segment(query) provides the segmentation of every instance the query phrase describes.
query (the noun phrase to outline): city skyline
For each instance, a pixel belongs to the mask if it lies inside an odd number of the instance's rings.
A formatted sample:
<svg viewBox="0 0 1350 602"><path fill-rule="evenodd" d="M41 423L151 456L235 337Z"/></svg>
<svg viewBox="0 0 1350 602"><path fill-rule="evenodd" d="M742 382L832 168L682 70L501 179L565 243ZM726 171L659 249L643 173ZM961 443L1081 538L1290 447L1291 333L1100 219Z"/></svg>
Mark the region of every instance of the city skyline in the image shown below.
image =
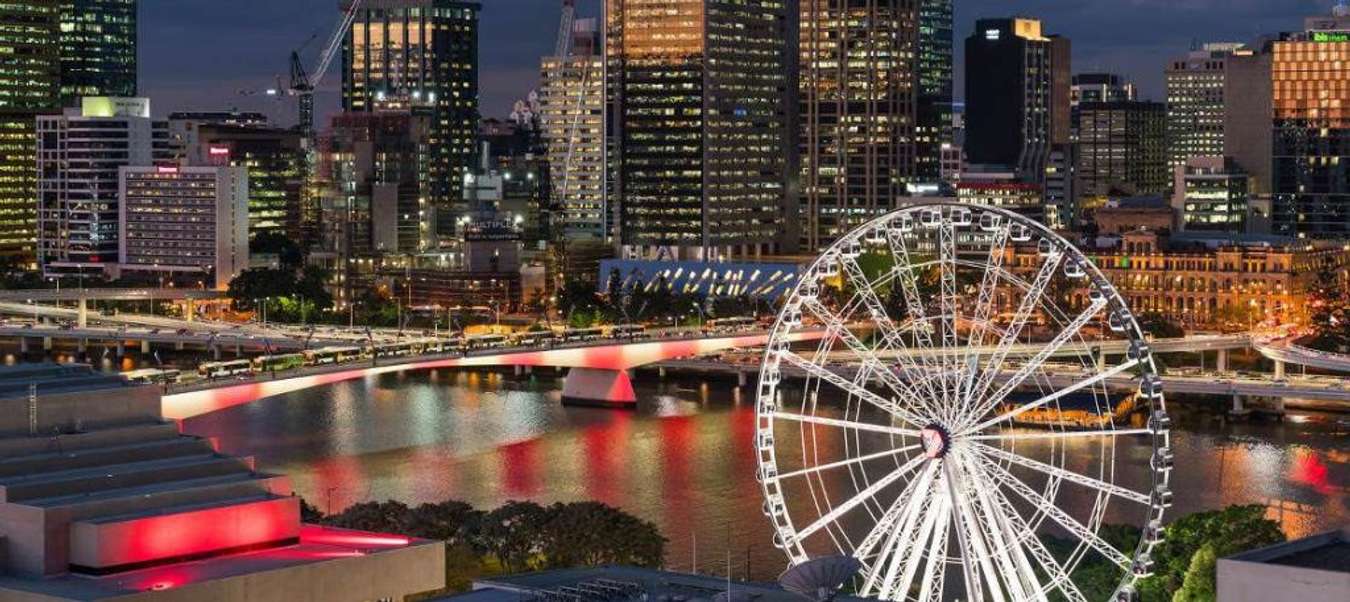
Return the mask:
<svg viewBox="0 0 1350 602"><path fill-rule="evenodd" d="M286 126L296 119L294 103L256 94L276 86L276 77L285 75L289 53L312 36L318 36L304 48L310 64L339 18L336 0L293 0L283 3L243 0L226 4L197 0L174 2L174 10L163 10L162 0L142 2L142 35L140 94L157 99L155 111L240 109L264 111ZM1074 39L1074 72L1118 71L1139 85L1142 99L1159 100L1163 97L1165 65L1191 48L1192 42L1250 41L1265 33L1298 30L1305 16L1328 13L1335 0L1297 0L1275 3L1258 0L1133 0L1127 4L1113 0L1027 0L1011 4L998 0L963 0L955 3L955 36L959 41L969 35L977 18L1018 14L1044 19L1046 31ZM506 117L513 102L539 86L538 58L548 54L556 37L559 6L558 0L487 0L482 3L480 57L480 106L484 117ZM341 81L334 68L316 96L320 123L339 108ZM964 51L956 44L956 98L964 96ZM582 0L579 9L582 16L597 16L601 0ZM1104 22L1112 25L1109 29L1097 29Z"/></svg>

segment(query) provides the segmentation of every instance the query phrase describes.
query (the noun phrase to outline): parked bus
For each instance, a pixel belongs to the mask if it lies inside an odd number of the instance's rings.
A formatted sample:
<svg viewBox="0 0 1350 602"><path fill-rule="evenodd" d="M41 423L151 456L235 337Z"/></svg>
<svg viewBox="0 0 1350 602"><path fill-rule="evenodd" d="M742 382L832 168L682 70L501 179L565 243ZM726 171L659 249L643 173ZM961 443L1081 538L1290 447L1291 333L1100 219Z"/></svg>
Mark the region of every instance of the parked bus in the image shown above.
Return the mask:
<svg viewBox="0 0 1350 602"><path fill-rule="evenodd" d="M573 328L565 330L562 336L562 341L567 342L594 341L600 339L604 333L602 328L596 327L590 328Z"/></svg>
<svg viewBox="0 0 1350 602"><path fill-rule="evenodd" d="M713 332L733 332L753 329L759 325L755 318L747 317L734 317L732 318L726 318L710 320L707 324L707 329Z"/></svg>
<svg viewBox="0 0 1350 602"><path fill-rule="evenodd" d="M250 360L244 359L220 362L210 362L201 364L198 369L199 374L205 378L215 378L239 375L244 374L250 374L252 366Z"/></svg>
<svg viewBox="0 0 1350 602"><path fill-rule="evenodd" d="M464 350L471 351L486 349L493 349L507 346L509 339L506 335L498 334L474 335L466 338L463 343Z"/></svg>
<svg viewBox="0 0 1350 602"><path fill-rule="evenodd" d="M404 357L416 354L417 344L410 342L401 342L399 343L391 343L377 344L374 349L374 354L376 358L395 357Z"/></svg>
<svg viewBox="0 0 1350 602"><path fill-rule="evenodd" d="M361 349L356 347L327 347L319 349L304 351L305 364L310 366L321 365L339 364L358 359L363 355Z"/></svg>
<svg viewBox="0 0 1350 602"><path fill-rule="evenodd" d="M129 382L139 384L152 384L175 383L179 382L181 375L181 371L174 369L160 369L146 368L122 373L122 377Z"/></svg>
<svg viewBox="0 0 1350 602"><path fill-rule="evenodd" d="M645 325L628 324L613 326L610 332L610 336L615 339L626 339L630 340L646 338L650 336Z"/></svg>
<svg viewBox="0 0 1350 602"><path fill-rule="evenodd" d="M256 357L252 361L252 372L257 373L283 371L301 367L305 365L305 355L300 353L293 353L291 354L269 355Z"/></svg>
<svg viewBox="0 0 1350 602"><path fill-rule="evenodd" d="M514 335L514 345L522 347L535 347L545 345L551 343L556 339L556 335L550 330L522 332Z"/></svg>

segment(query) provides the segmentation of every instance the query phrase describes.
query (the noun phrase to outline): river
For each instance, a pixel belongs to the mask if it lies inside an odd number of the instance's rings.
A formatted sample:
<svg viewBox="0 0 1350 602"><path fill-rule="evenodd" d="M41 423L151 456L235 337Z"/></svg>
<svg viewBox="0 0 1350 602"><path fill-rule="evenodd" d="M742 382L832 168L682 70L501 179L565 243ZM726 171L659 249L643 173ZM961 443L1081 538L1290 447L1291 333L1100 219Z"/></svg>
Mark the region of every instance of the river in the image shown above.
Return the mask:
<svg viewBox="0 0 1350 602"><path fill-rule="evenodd" d="M770 580L784 567L784 557L771 545L772 529L763 515L752 450L755 422L752 394L724 380L692 377L634 379L640 403L637 412L560 406L561 377L548 370L532 376L446 371L386 375L283 395L189 420L184 427L189 433L217 438L225 452L256 456L260 469L290 475L297 492L321 510L334 512L359 501L394 499L413 504L456 498L487 510L514 498L542 502L597 499L656 523L668 539L667 567L723 573L730 564L735 575ZM1291 538L1350 524L1350 425L1343 416L1293 412L1284 423L1221 424L1203 416L1181 416L1172 435L1178 464L1171 480L1177 503L1168 516L1240 503L1264 503Z"/></svg>

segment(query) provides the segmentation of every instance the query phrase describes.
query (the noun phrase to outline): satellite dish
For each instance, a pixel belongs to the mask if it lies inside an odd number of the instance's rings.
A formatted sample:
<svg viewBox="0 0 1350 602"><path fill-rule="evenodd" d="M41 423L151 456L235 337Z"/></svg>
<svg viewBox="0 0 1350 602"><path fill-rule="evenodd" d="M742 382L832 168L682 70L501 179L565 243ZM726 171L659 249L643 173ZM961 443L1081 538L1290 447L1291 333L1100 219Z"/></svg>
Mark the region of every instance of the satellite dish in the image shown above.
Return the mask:
<svg viewBox="0 0 1350 602"><path fill-rule="evenodd" d="M806 597L816 602L828 602L834 599L839 589L861 569L862 563L855 558L848 556L825 556L808 561L790 568L779 577L779 584L786 590Z"/></svg>

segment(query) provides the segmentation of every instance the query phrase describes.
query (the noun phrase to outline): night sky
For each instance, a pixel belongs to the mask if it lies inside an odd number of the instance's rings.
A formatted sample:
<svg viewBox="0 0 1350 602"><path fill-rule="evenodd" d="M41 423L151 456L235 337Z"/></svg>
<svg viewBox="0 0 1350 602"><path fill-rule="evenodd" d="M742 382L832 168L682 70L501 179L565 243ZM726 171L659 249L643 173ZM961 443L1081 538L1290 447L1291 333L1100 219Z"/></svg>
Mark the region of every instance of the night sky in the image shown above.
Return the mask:
<svg viewBox="0 0 1350 602"><path fill-rule="evenodd" d="M338 21L337 0L141 0L140 94L151 97L156 115L176 110L213 110L234 108L265 111L287 126L294 121L294 101L280 102L240 93L275 87L276 77L287 75L289 51L316 35L305 51L310 66ZM1170 57L1186 52L1194 41L1249 41L1262 34L1299 29L1304 16L1328 14L1333 0L1001 0L956 0L958 91L961 95L960 49L976 18L1016 14L1041 17L1050 33L1064 34L1074 41L1074 71L1105 70L1121 72L1139 83L1144 99L1162 99L1162 67ZM539 56L551 52L556 36L559 0L483 0L481 39L481 109L484 116L505 116L514 100L521 98L536 85ZM324 81L317 99L321 114L337 110L340 73L335 64ZM601 0L579 0L583 15L597 13Z"/></svg>

